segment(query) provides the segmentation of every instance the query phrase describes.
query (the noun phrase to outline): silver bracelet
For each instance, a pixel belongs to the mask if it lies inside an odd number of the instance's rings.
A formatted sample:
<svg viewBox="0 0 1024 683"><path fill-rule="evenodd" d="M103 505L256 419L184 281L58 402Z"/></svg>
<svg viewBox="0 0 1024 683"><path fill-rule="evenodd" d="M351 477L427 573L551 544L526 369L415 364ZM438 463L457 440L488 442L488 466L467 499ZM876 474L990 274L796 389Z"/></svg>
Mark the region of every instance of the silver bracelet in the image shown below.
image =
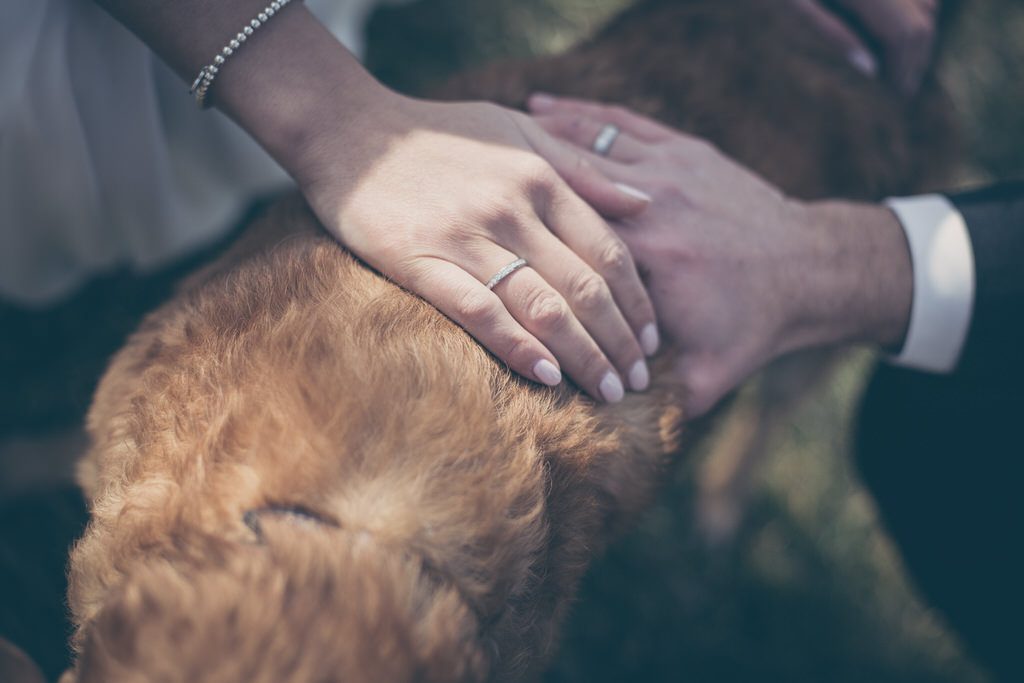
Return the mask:
<svg viewBox="0 0 1024 683"><path fill-rule="evenodd" d="M206 108L210 105L206 100L207 94L221 67L229 57L245 43L249 37L279 11L292 0L274 0L243 28L214 58L212 63L202 68L193 83L189 92L194 96L197 103L201 108Z"/></svg>

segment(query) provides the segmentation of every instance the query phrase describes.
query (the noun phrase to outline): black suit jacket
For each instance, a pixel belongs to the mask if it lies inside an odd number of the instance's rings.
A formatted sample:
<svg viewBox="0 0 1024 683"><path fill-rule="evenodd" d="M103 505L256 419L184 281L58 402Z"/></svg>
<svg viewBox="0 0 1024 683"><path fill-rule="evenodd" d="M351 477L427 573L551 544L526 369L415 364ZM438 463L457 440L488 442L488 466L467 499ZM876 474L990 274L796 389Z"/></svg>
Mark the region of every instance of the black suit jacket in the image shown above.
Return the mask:
<svg viewBox="0 0 1024 683"><path fill-rule="evenodd" d="M1000 185L951 197L954 204L963 215L968 227L975 257L976 287L975 303L971 325L957 373L985 376L989 380L1005 377L1017 381L1024 375L1024 182Z"/></svg>
<svg viewBox="0 0 1024 683"><path fill-rule="evenodd" d="M924 598L941 611L980 663L989 668L1000 681L1024 681L1024 656L1020 652L1019 636L1024 603L1024 347L1024 183L1002 185L950 197L966 220L975 256L976 290L972 321L958 368L950 375L935 375L881 364L861 404L857 446L859 469Z"/></svg>

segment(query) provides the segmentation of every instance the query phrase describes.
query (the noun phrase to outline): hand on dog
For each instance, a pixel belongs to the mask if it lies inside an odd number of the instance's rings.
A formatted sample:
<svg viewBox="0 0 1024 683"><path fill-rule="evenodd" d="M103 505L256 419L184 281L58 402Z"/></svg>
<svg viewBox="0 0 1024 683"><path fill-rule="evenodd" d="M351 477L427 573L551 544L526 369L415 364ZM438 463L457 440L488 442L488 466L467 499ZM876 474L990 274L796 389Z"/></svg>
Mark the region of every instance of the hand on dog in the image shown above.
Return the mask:
<svg viewBox="0 0 1024 683"><path fill-rule="evenodd" d="M877 61L869 48L858 35L857 28L861 28L882 52L885 75L902 94L912 96L921 85L931 59L936 35L936 23L939 0L835 0L834 5L858 23L860 27L853 27L819 0L788 0L798 9L803 12L845 53L852 64L866 75L875 76L878 70Z"/></svg>
<svg viewBox="0 0 1024 683"><path fill-rule="evenodd" d="M690 418L703 414L753 372L785 353L805 348L856 341L892 346L900 344L908 321L912 288L910 257L900 225L886 208L840 203L804 204L788 198L773 186L726 157L709 144L618 107L536 95L529 102L538 123L550 132L587 150L603 126L609 122L622 129L607 158L589 155L590 163L609 178L652 194L652 204L641 214L612 223L630 249L647 282L664 331L676 353L675 373L687 391L686 410Z"/></svg>
<svg viewBox="0 0 1024 683"><path fill-rule="evenodd" d="M323 224L344 244L384 274L430 301L520 374L552 386L560 383L560 368L593 397L613 402L621 399L625 389L646 390L649 380L644 350L652 354L657 345L654 309L626 247L599 215L622 216L645 210L649 199L619 188L584 163L574 148L551 137L527 116L485 103L447 104L412 100L391 93L371 109L373 122L354 121L315 138L294 175ZM484 283L519 256L530 263L489 290ZM555 170L567 170L568 183Z"/></svg>

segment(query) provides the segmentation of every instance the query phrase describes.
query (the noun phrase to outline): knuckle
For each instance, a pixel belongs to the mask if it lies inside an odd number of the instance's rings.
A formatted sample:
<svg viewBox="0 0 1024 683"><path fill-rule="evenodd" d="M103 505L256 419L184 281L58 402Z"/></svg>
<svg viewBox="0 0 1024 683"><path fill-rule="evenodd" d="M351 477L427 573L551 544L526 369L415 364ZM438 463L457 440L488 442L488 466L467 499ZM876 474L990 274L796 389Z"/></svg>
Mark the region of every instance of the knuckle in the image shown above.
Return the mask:
<svg viewBox="0 0 1024 683"><path fill-rule="evenodd" d="M519 186L524 194L535 201L549 199L556 194L558 185L558 177L554 170L544 161L539 160L525 165L520 177Z"/></svg>
<svg viewBox="0 0 1024 683"><path fill-rule="evenodd" d="M524 223L524 216L518 205L516 196L507 196L503 199L498 201L490 207L487 213L487 223L492 226L500 228L520 228Z"/></svg>
<svg viewBox="0 0 1024 683"><path fill-rule="evenodd" d="M542 158L531 153L518 163L518 174L520 183L527 188L531 188L537 185L549 185L553 179L555 174L549 163Z"/></svg>
<svg viewBox="0 0 1024 683"><path fill-rule="evenodd" d="M576 306L585 311L594 311L608 303L611 297L608 287L603 278L592 272L584 271L583 273L575 277L570 285L571 299Z"/></svg>
<svg viewBox="0 0 1024 683"><path fill-rule="evenodd" d="M609 242L602 251L599 257L599 267L602 272L610 275L621 276L628 274L633 266L631 254L625 244L620 240L616 239Z"/></svg>
<svg viewBox="0 0 1024 683"><path fill-rule="evenodd" d="M493 318L493 311L491 299L486 292L470 289L461 294L455 302L454 310L459 321L466 325L476 325L485 324Z"/></svg>
<svg viewBox="0 0 1024 683"><path fill-rule="evenodd" d="M527 314L530 320L541 330L547 331L559 329L565 325L569 318L570 312L562 298L552 291L541 288L534 292L527 305Z"/></svg>

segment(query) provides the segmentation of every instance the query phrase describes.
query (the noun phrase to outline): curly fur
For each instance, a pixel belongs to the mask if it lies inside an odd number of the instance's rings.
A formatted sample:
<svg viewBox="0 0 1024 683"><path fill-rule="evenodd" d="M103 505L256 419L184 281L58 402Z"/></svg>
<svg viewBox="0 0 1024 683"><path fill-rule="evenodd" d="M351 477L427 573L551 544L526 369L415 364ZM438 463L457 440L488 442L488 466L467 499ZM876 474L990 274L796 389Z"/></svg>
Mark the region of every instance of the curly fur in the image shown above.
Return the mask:
<svg viewBox="0 0 1024 683"><path fill-rule="evenodd" d="M288 199L269 210L231 251L149 318L113 361L100 386L87 422L94 443L79 472L93 509L91 524L72 554L70 596L78 660L68 680L173 682L468 681L534 679L552 652L560 623L586 566L644 505L681 442L677 389L660 377L651 390L614 406L597 405L568 388L550 391L513 376L456 326L422 301L368 270L325 235L301 200ZM563 56L488 70L455 82L446 93L518 103L535 87L626 103L703 134L796 194L865 196L911 188L933 161L907 111L881 85L861 78L770 2L643 2L595 39ZM922 129L943 132L940 115Z"/></svg>
<svg viewBox="0 0 1024 683"><path fill-rule="evenodd" d="M292 201L274 208L249 235L250 244L271 245L254 256L228 257L229 266L151 316L113 363L97 394L88 425L95 441L81 477L93 501L92 524L73 556L71 599L79 629L79 680L317 681L322 680L481 680L494 671L520 676L541 661L554 639L553 628L586 564L618 519L647 497L664 456L675 450L676 411L666 388L610 412L569 391L549 392L514 377L436 310L369 271L322 233L306 207ZM244 521L245 513L277 505L315 510L334 524L297 523L287 514L262 512L266 536L258 539Z"/></svg>

